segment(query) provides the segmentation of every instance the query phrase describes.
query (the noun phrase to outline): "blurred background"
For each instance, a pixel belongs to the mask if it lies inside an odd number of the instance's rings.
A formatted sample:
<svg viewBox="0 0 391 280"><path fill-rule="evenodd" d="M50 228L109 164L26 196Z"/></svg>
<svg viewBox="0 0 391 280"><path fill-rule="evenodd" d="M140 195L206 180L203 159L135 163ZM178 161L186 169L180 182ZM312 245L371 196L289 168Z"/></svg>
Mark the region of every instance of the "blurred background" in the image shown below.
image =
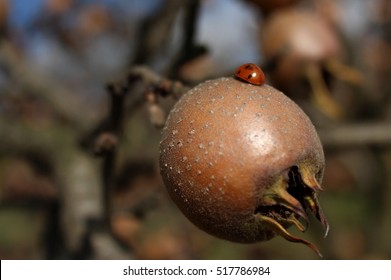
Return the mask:
<svg viewBox="0 0 391 280"><path fill-rule="evenodd" d="M326 168L320 202L331 226L328 238L323 239L321 226L313 222L305 234L295 233L316 244L326 259L391 259L391 0L280 0L36 0L0 0L0 259L319 259L307 246L287 242L281 236L267 242L248 245L236 244L214 238L196 228L183 216L169 198L160 179L158 163L161 115L168 113L175 100L169 90L150 96L145 92L159 92L154 74L189 87L210 78L232 75L234 69L243 63L252 62L262 66L269 82L295 100L311 118L318 130L324 145L326 160ZM134 78L135 65L144 65L148 71ZM112 113L120 107L121 114ZM122 98L114 97L126 91Z"/></svg>

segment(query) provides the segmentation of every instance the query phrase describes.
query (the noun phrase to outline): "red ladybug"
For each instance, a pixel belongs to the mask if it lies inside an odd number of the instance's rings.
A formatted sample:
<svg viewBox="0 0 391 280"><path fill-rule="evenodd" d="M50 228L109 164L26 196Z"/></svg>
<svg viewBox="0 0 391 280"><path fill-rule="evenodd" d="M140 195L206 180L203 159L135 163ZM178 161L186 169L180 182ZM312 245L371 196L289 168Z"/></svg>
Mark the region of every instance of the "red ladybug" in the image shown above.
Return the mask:
<svg viewBox="0 0 391 280"><path fill-rule="evenodd" d="M261 85L265 83L265 76L263 72L256 64L250 63L246 63L237 68L234 73L235 77L241 80L251 84L257 85Z"/></svg>

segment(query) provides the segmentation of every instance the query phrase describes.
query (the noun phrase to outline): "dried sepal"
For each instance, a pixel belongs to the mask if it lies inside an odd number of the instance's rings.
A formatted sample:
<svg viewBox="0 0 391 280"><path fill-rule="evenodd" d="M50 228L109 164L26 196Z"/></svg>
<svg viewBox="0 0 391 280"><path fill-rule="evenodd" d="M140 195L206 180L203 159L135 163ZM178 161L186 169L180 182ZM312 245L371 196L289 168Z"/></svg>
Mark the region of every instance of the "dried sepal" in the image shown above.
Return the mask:
<svg viewBox="0 0 391 280"><path fill-rule="evenodd" d="M296 166L292 167L288 172L288 180L285 180L283 175L265 194L262 206L257 208L255 214L256 218L266 223L273 232L283 237L289 241L302 243L308 246L321 256L320 252L315 245L305 240L292 235L287 230L292 224L299 230L304 232L308 226L308 217L306 212L307 208L321 223L325 229L325 238L329 230L329 225L324 215L317 198L317 192L323 190L315 177L305 165L301 167ZM306 221L304 226L300 219Z"/></svg>

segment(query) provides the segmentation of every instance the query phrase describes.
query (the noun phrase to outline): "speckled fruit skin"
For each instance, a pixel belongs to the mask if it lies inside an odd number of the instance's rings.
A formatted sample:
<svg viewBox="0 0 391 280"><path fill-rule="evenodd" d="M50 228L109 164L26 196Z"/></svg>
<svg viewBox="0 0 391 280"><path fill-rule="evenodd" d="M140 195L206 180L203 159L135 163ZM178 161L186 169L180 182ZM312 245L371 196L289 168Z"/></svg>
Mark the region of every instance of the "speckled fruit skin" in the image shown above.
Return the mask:
<svg viewBox="0 0 391 280"><path fill-rule="evenodd" d="M259 86L245 83L230 77L206 81L187 92L176 104L169 115L162 133L160 149L160 162L161 174L169 194L180 209L196 226L217 237L236 242L246 243L267 240L275 236L274 232L266 229L254 216L255 211L263 202L263 195L279 178L286 177L287 170L293 166L306 166L321 182L324 166L324 156L322 146L312 123L302 110L292 101L281 92L266 84Z"/></svg>

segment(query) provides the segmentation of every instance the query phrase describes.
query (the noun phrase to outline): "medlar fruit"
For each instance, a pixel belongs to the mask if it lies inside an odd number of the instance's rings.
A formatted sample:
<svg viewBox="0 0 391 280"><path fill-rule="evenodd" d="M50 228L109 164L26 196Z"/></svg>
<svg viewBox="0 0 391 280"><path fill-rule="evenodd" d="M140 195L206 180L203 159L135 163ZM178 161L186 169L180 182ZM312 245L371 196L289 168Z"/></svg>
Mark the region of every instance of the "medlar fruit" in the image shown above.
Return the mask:
<svg viewBox="0 0 391 280"><path fill-rule="evenodd" d="M217 237L235 242L248 243L268 240L279 234L289 241L304 243L320 254L315 245L288 232L287 228L293 225L302 231L306 229L308 222L306 210L312 212L328 231L328 224L319 205L317 194L321 189L320 183L322 179L325 161L322 146L314 127L310 120L298 106L281 92L266 84L256 85L231 77L226 77L207 81L191 89L179 100L170 113L163 129L160 147L160 165L162 178L171 197L187 218L201 229Z"/></svg>

